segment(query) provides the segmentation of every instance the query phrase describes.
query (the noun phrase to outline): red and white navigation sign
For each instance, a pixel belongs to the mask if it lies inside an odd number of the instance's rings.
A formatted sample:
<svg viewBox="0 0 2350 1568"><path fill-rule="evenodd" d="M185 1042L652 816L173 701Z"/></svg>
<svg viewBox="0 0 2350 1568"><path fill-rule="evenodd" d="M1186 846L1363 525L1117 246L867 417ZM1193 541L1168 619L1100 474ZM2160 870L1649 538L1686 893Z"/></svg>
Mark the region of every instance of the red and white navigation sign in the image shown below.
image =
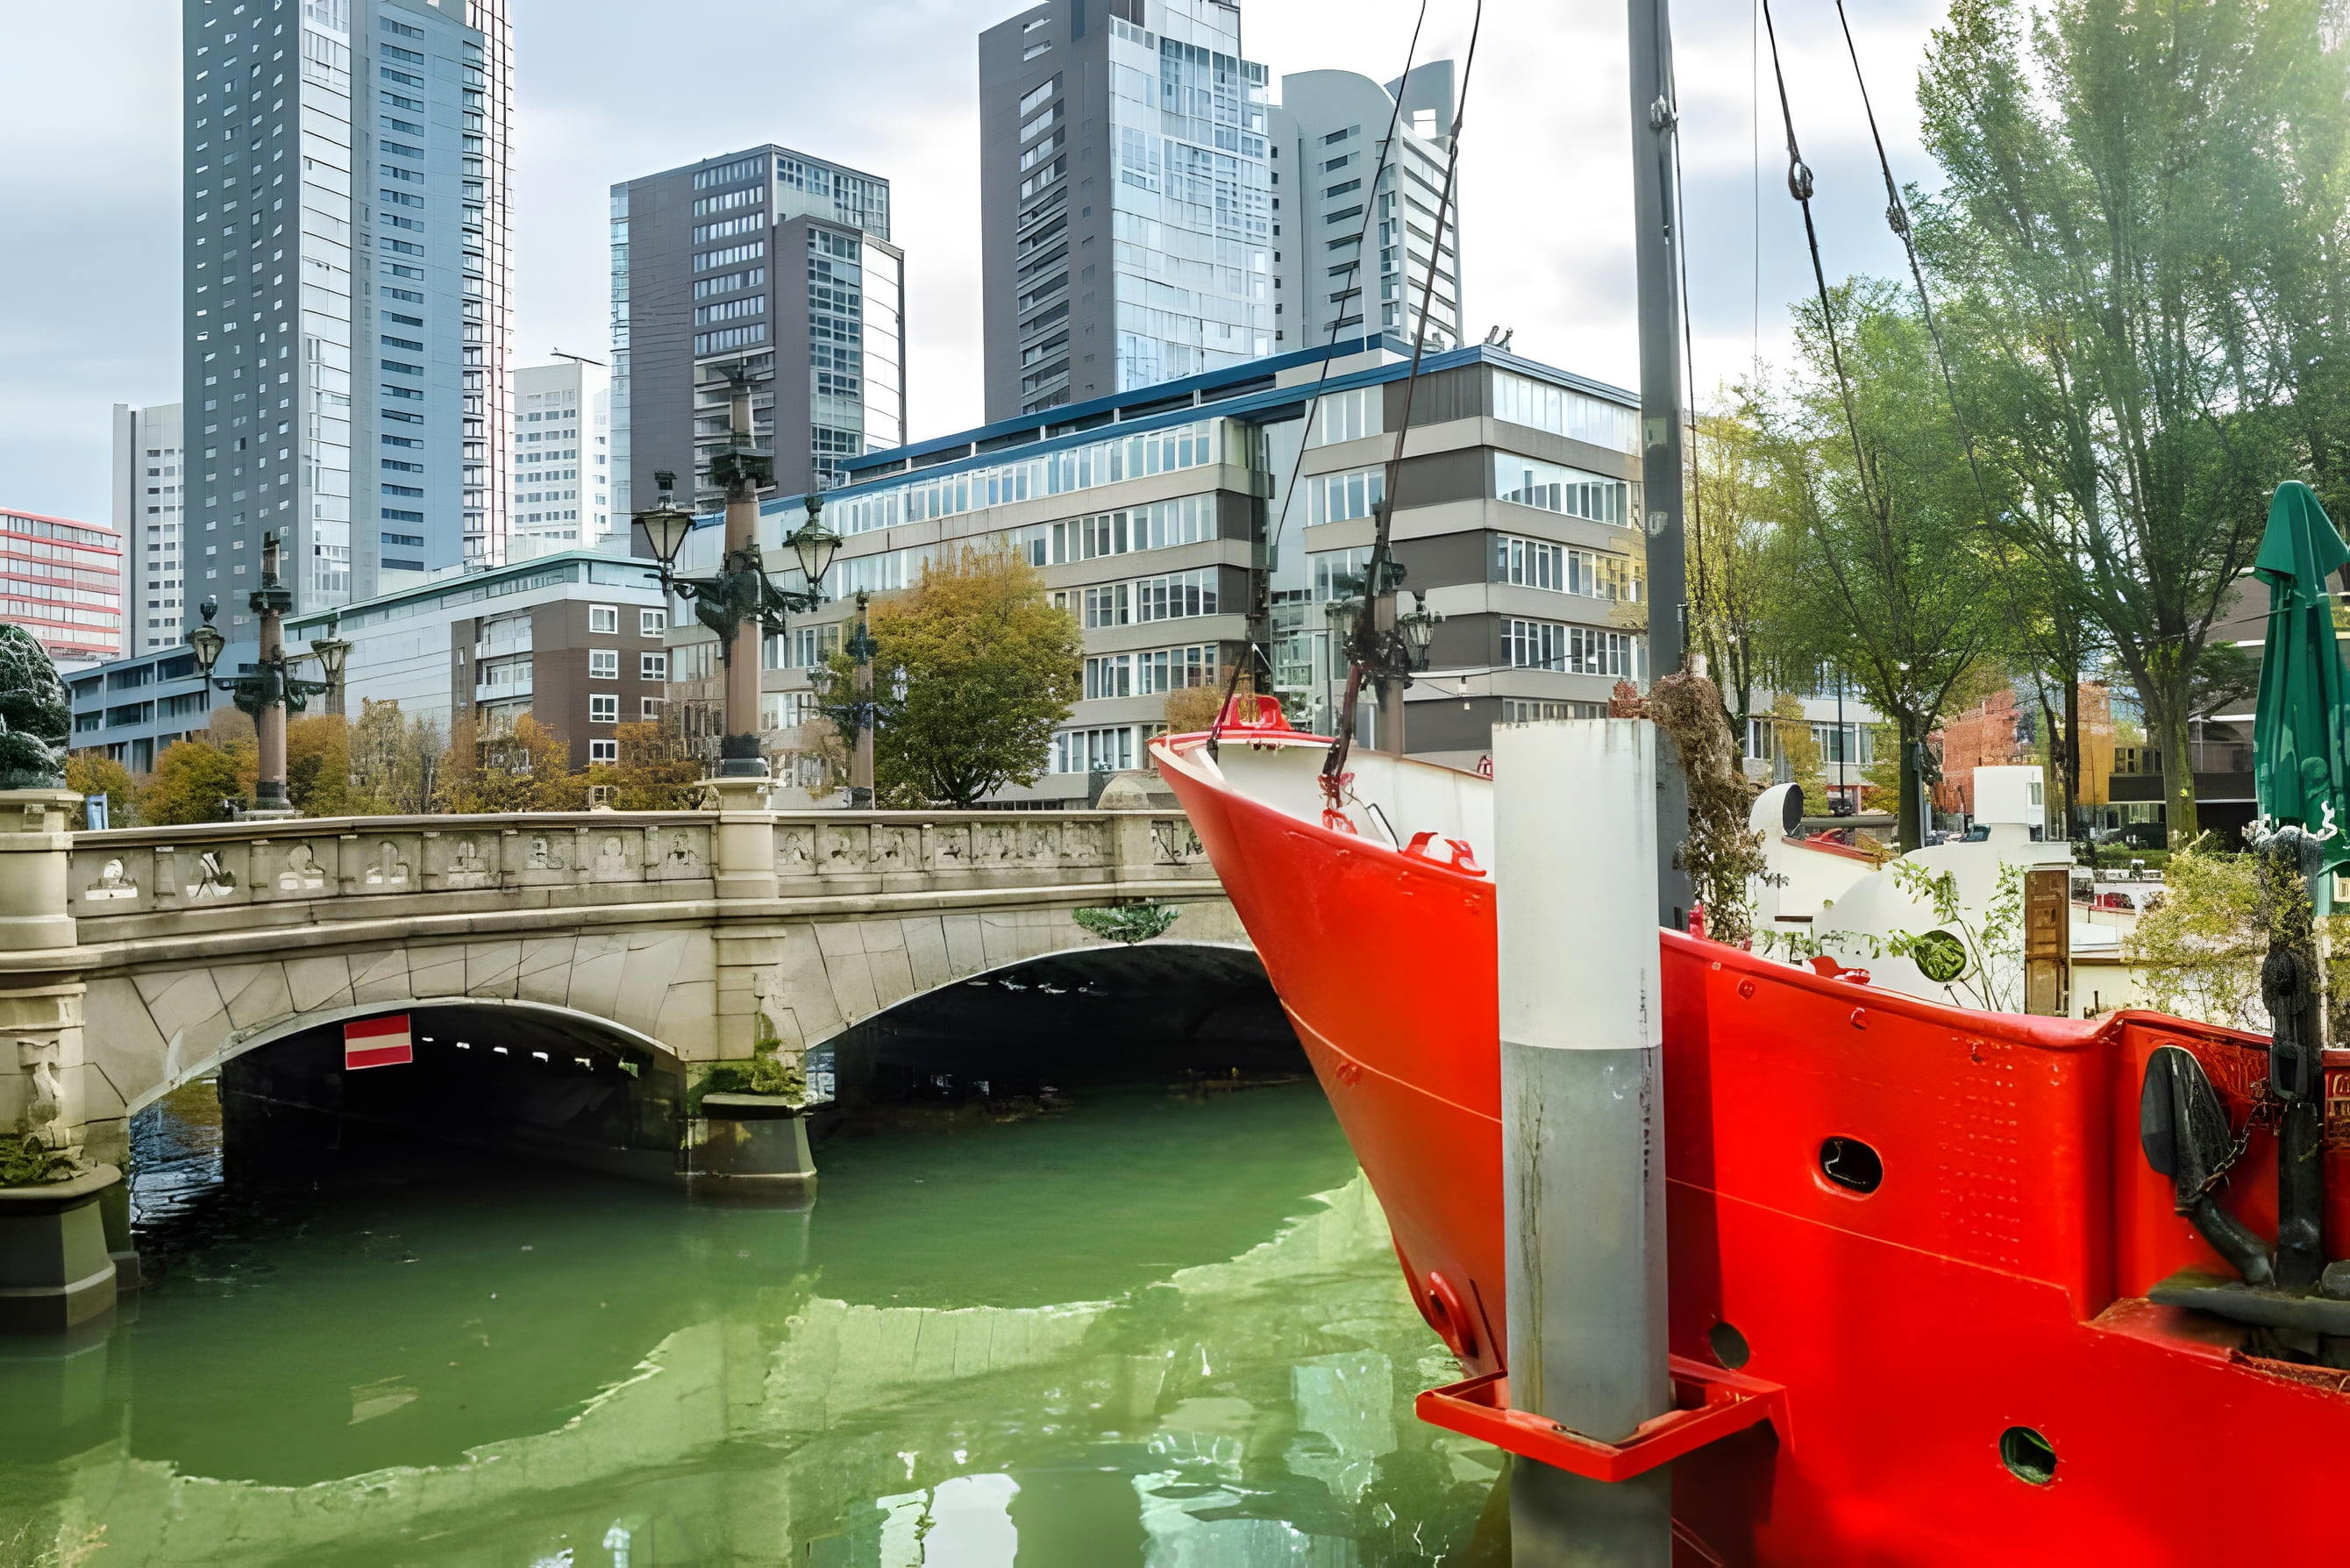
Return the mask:
<svg viewBox="0 0 2350 1568"><path fill-rule="evenodd" d="M413 1054L410 1016L404 1013L346 1023L345 1029L345 1067L352 1070L413 1063Z"/></svg>

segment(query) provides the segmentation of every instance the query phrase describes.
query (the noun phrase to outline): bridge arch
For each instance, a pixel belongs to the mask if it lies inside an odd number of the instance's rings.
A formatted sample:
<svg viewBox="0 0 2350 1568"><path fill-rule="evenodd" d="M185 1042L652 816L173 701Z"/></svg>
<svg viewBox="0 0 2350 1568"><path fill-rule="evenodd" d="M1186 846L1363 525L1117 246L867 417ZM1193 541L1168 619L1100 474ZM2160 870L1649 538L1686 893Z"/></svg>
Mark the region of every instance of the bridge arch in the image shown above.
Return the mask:
<svg viewBox="0 0 2350 1568"><path fill-rule="evenodd" d="M813 1085L836 1092L846 1109L863 1102L1044 1098L1069 1086L1291 1076L1305 1072L1306 1062L1253 950L1243 941L1159 940L1131 945L1094 942L1057 947L954 977L827 1033L808 1044L806 1062Z"/></svg>
<svg viewBox="0 0 2350 1568"><path fill-rule="evenodd" d="M566 1006L525 999L451 994L343 1003L283 1016L243 1031L234 1032L204 1058L178 1065L176 1075L160 1079L126 1100L126 1114L134 1116L172 1092L252 1053L289 1039L324 1030L337 1030L347 1022L405 1013L411 1016L462 1011L494 1014L502 1012L564 1027L611 1047L639 1053L679 1075L684 1071L684 1063L662 1042L629 1025Z"/></svg>

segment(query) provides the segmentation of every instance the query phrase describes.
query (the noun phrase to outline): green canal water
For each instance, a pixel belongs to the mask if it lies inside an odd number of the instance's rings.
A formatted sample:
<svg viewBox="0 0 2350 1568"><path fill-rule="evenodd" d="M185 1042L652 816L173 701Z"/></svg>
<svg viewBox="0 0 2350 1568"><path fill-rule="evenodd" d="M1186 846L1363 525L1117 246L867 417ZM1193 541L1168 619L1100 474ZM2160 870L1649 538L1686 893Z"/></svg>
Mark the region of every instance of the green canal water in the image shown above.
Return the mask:
<svg viewBox="0 0 2350 1568"><path fill-rule="evenodd" d="M210 1087L192 1086L142 1128L140 1232L160 1278L86 1343L0 1342L0 1565L600 1568L788 1564L817 1568L1337 1568L1492 1562L1492 1454L1413 1420L1411 1395L1455 1374L1402 1293L1383 1225L1318 1090L1307 1084L1191 1098L1162 1090L1093 1091L1055 1116L908 1126L827 1145L817 1201L804 1212L700 1203L629 1183L415 1146L357 1149L304 1175L223 1173Z"/></svg>

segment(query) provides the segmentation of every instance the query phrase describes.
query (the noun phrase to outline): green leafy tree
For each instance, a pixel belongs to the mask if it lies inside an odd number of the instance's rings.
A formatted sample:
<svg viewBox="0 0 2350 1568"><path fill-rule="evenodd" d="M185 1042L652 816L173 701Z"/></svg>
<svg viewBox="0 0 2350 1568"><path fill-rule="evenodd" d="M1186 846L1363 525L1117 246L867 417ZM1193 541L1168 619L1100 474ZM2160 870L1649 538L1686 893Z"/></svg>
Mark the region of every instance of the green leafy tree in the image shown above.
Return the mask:
<svg viewBox="0 0 2350 1568"><path fill-rule="evenodd" d="M1897 288L1858 279L1832 294L1833 321L1814 302L1798 309L1798 337L1811 379L1770 404L1763 441L1773 470L1773 505L1796 555L1788 623L1813 665L1839 669L1896 731L1895 762L1899 771L1898 843L1905 851L1923 842L1919 780L1925 738L1981 683L2005 630L1981 490L1974 483L1961 435L1950 420L1925 326Z"/></svg>
<svg viewBox="0 0 2350 1568"><path fill-rule="evenodd" d="M1688 628L1690 646L1721 694L1724 717L1734 737L1745 736L1758 689L1803 672L1783 656L1789 645L1779 621L1788 608L1795 555L1787 532L1776 524L1771 505L1772 472L1752 402L1743 400L1734 412L1697 415L1689 431Z"/></svg>
<svg viewBox="0 0 2350 1568"><path fill-rule="evenodd" d="M1921 205L1923 249L1945 287L1965 420L1983 443L1983 456L2030 494L2032 504L1995 508L1992 518L2033 558L2071 576L2061 601L2094 618L2137 688L2161 761L2171 842L2191 841L2198 830L2189 735L2207 641L2259 539L2263 490L2289 471L2278 414L2293 394L2269 344L2276 336L2241 265L2245 255L2279 255L2286 234L2248 235L2247 186L2270 191L2287 101L2339 121L2343 99L2280 94L2297 50L2320 48L2320 6L2300 0L1958 0L1934 39L1919 90L1928 143L1942 168L1942 194Z"/></svg>
<svg viewBox="0 0 2350 1568"><path fill-rule="evenodd" d="M879 720L875 737L876 792L886 800L970 805L999 788L1032 784L1046 771L1053 732L1066 718L1081 690L1081 637L1075 616L1051 604L1035 570L1010 552L966 549L928 566L915 589L873 607L868 624L878 649L873 673ZM840 650L827 666L827 711L842 720L854 692L854 662Z"/></svg>

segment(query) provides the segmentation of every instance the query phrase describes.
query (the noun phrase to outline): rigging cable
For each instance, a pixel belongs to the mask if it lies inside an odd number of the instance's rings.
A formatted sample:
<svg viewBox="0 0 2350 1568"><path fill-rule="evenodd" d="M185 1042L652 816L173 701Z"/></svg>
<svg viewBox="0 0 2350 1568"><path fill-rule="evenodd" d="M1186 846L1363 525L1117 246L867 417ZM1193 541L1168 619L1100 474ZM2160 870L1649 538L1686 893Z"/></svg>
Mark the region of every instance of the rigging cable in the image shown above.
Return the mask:
<svg viewBox="0 0 2350 1568"><path fill-rule="evenodd" d="M1855 454L1858 479L1873 507L1877 504L1866 452L1859 435L1852 389L1843 358L1811 204L1814 184L1814 173L1801 157L1769 0L1761 0L1762 16L1769 42L1778 100L1781 107L1789 163L1787 181L1790 194L1801 206L1811 264L1832 365L1836 378L1843 413Z"/></svg>
<svg viewBox="0 0 2350 1568"><path fill-rule="evenodd" d="M1451 129L1444 178L1422 283L1418 327L1407 377L1404 406L1383 475L1381 498L1375 510L1374 540L1367 566L1363 612L1357 624L1342 710L1336 717L1334 741L1321 770L1326 818L1336 812L1353 739L1357 704L1366 668L1365 657L1377 597L1387 584L1388 566L1392 556L1392 512L1427 340L1435 275L1455 192L1461 140L1482 30L1483 0L1476 0ZM1402 176L1399 166L1397 211L1402 213ZM1408 260L1409 246L1399 246Z"/></svg>
<svg viewBox="0 0 2350 1568"><path fill-rule="evenodd" d="M1903 246L1932 345L1944 389L1959 429L1975 485L1988 514L1992 506L1979 461L1975 438L1959 401L1946 348L1914 243L1911 222L1889 163L1843 0L1836 0L1836 8L1887 195L1887 222Z"/></svg>
<svg viewBox="0 0 2350 1568"><path fill-rule="evenodd" d="M1380 186L1392 157L1399 196L1403 187L1403 159L1397 140L1400 123L1402 96L1417 63L1417 49L1426 18L1429 0L1421 0L1408 45L1403 74L1398 78L1388 128L1379 146L1379 163L1372 177L1371 199L1365 203L1363 222L1357 232L1349 289L1359 324L1367 317L1362 284L1363 253L1378 218ZM1315 416L1326 381L1347 306L1341 302L1332 319L1322 364L1306 403L1298 448L1280 510L1267 541L1264 566L1253 573L1253 599L1261 594L1263 603L1252 603L1251 623L1263 628L1269 644L1272 633L1270 574L1295 493L1305 450L1310 443ZM1230 710L1243 671L1243 661L1236 660L1209 731L1208 748L1211 757L1218 756L1225 713ZM1294 175L1302 182L1306 175L1302 161ZM1305 276L1305 250L1301 249L1300 280ZM1297 199L1302 202L1308 186L1301 182ZM1262 650L1270 673L1270 647ZM1251 654L1260 652L1252 633Z"/></svg>

